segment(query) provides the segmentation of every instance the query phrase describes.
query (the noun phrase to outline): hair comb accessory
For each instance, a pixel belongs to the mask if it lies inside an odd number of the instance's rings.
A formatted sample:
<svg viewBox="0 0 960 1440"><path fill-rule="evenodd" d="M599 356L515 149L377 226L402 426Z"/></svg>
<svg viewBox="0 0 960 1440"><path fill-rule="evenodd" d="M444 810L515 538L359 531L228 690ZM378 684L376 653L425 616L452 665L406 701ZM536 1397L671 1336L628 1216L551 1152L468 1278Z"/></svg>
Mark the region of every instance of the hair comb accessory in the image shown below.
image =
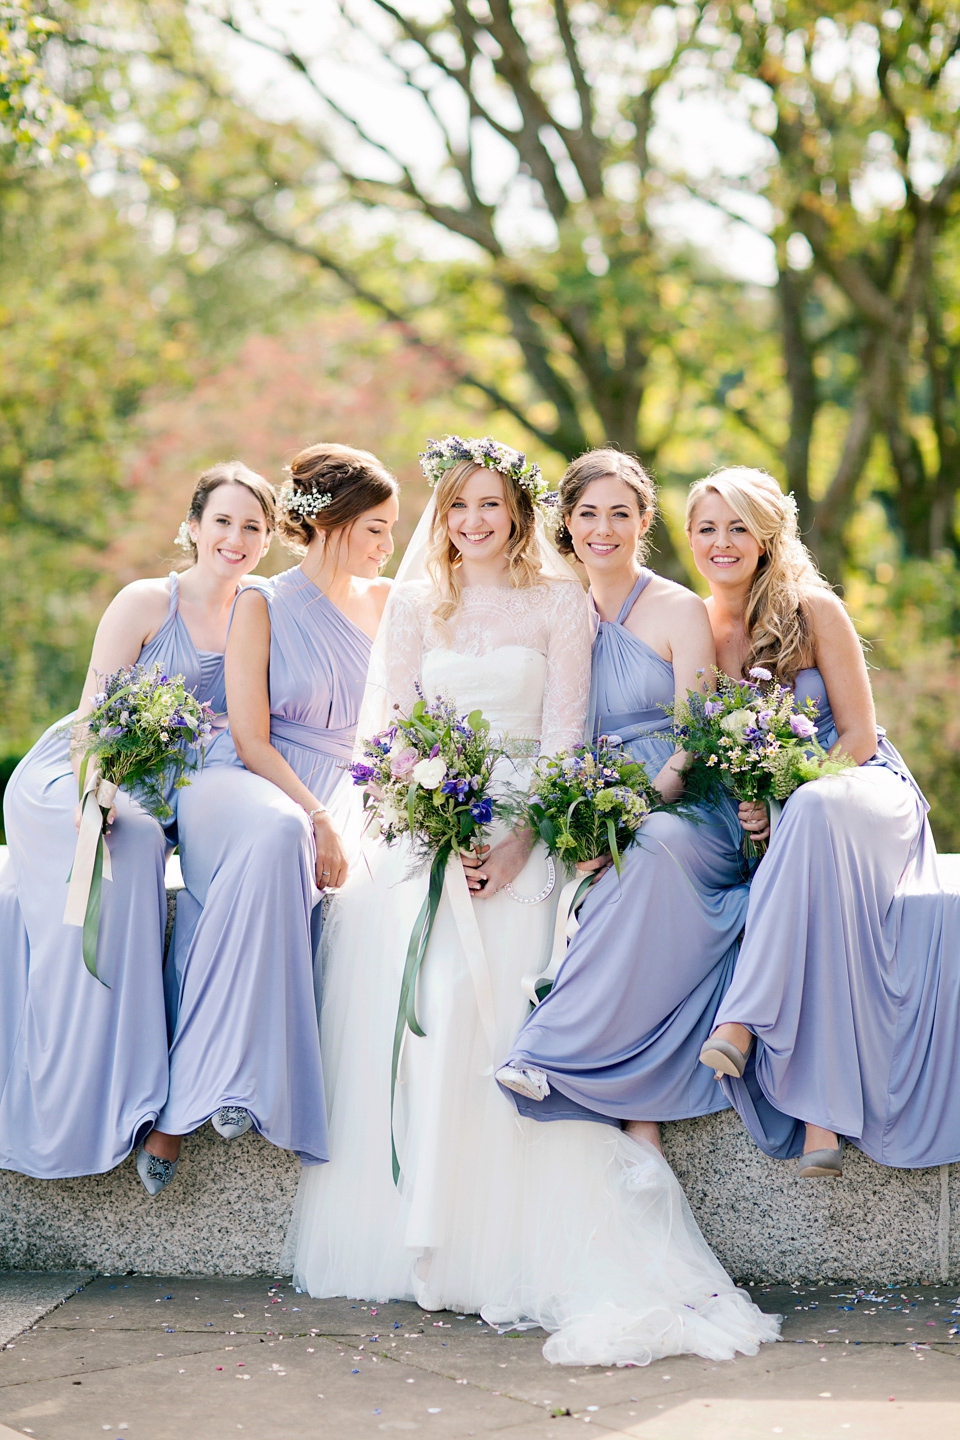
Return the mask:
<svg viewBox="0 0 960 1440"><path fill-rule="evenodd" d="M277 498L277 509L282 512L298 514L303 517L314 517L331 504L334 498L330 492L300 492L295 489L293 483L289 481L282 486Z"/></svg>
<svg viewBox="0 0 960 1440"><path fill-rule="evenodd" d="M468 460L473 461L476 465L500 472L513 480L527 493L534 504L541 502L547 488L538 464L527 461L525 454L493 440L490 436L476 438L447 435L439 440L428 440L426 450L419 455L422 472L433 488L445 472Z"/></svg>

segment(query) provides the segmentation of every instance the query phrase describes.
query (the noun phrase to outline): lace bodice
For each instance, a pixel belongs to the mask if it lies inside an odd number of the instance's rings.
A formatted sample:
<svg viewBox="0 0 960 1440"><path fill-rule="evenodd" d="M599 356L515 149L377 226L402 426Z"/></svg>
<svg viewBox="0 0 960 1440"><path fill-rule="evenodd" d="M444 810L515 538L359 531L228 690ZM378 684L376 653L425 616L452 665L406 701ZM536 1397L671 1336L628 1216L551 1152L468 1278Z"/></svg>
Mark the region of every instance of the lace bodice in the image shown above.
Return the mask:
<svg viewBox="0 0 960 1440"><path fill-rule="evenodd" d="M576 583L555 581L524 589L472 586L465 588L460 611L442 628L431 618L436 594L426 582L408 582L394 586L387 621L387 690L391 701L407 712L415 701L418 682L428 698L441 693L454 701L462 712L480 707L495 732L512 740L533 742L543 753L558 753L582 742L590 675L591 630L585 596Z"/></svg>

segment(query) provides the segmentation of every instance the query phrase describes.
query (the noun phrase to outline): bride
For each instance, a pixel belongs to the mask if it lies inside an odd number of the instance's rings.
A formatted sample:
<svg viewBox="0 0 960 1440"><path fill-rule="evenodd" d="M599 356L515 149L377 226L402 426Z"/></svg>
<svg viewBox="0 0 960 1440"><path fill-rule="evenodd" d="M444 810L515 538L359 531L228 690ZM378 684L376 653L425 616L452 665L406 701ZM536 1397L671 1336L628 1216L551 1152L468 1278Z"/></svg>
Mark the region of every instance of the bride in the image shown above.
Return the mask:
<svg viewBox="0 0 960 1440"><path fill-rule="evenodd" d="M671 1170L653 1147L608 1127L563 1120L544 1125L519 1117L492 1077L528 1009L520 981L547 966L557 905L543 846L500 825L481 858L448 867L443 896L420 973L417 1011L426 1036L407 1034L399 1064L393 1122L401 1175L395 1186L391 1166L391 1049L407 941L426 892L427 875L413 872L406 843L390 849L370 844L325 916L322 1032L331 1162L303 1171L292 1233L295 1282L313 1296L413 1299L426 1309L476 1310L492 1325L530 1319L552 1333L543 1350L548 1360L568 1364L642 1363L687 1350L717 1360L777 1338L777 1319L762 1314L732 1282L706 1245ZM420 686L428 699L443 693L464 713L479 707L504 742L503 778L522 785L537 753L559 753L581 742L589 687L591 634L585 597L573 573L545 541L536 506L543 489L538 468L494 441L447 437L421 458L435 489L395 582L374 650L358 735L383 729L394 706L408 714ZM356 804L357 793L346 783L339 802Z"/></svg>

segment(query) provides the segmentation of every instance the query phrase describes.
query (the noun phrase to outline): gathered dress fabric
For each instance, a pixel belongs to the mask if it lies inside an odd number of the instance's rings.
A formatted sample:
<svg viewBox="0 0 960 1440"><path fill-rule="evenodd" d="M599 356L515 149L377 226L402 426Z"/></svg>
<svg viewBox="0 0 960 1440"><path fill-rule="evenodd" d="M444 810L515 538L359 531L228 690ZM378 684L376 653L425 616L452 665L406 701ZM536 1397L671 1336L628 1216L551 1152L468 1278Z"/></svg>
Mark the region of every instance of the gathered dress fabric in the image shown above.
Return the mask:
<svg viewBox="0 0 960 1440"><path fill-rule="evenodd" d="M325 917L322 1028L332 1162L302 1175L289 1243L296 1283L315 1296L412 1299L428 1309L473 1310L495 1325L530 1319L552 1332L543 1353L557 1363L637 1363L688 1350L717 1359L776 1337L776 1324L736 1289L703 1240L675 1177L654 1149L603 1126L566 1121L543 1127L518 1116L492 1076L528 1009L520 980L546 968L558 895L526 905L544 889L547 856L538 844L512 887L484 900L470 900L461 871L451 865L419 976L417 1011L426 1036L407 1033L400 1058L393 1125L402 1176L395 1186L391 1169L391 1050L407 942L428 885L403 839L393 849L371 842ZM537 749L556 754L581 741L588 692L590 628L580 586L567 581L520 589L467 586L458 612L442 629L431 620L436 594L423 582L395 585L385 624L393 672L388 693L406 713L420 683L427 700L442 693L464 713L479 707L513 758L499 761L495 777L524 787ZM493 844L505 833L501 823L490 830Z"/></svg>
<svg viewBox="0 0 960 1440"><path fill-rule="evenodd" d="M910 1169L960 1160L960 1096L955 1062L960 1049L960 897L942 892L925 800L899 753L880 731L876 755L862 766L801 786L788 800L752 884L744 938L733 979L717 1015L717 1024L737 1021L757 1036L743 1080L724 1079L723 1086L757 1144L772 1157L787 1158L801 1152L807 1122L844 1136L878 1163ZM820 671L809 667L796 675L797 700L813 699L818 707L818 739L828 749L838 737Z"/></svg>
<svg viewBox="0 0 960 1440"><path fill-rule="evenodd" d="M562 1118L669 1121L713 1113L730 1105L711 1073L696 1062L733 973L749 895L736 804L723 799L718 805L697 805L689 815L661 812L646 819L624 855L620 875L611 867L588 893L579 911L580 928L572 938L551 991L525 1022L508 1057L510 1063L545 1071L552 1092L541 1102L504 1090L521 1114L544 1121ZM593 742L600 736L619 736L626 751L654 778L675 750L666 709L675 698L673 666L625 627L628 616L652 576L644 569L614 622L600 622L594 644L588 732Z"/></svg>
<svg viewBox="0 0 960 1440"><path fill-rule="evenodd" d="M164 828L122 789L116 797L117 816L108 839L114 879L104 882L97 951L98 980L86 970L82 955L82 930L61 923L78 833L73 825L78 785L70 764L70 716L48 728L13 773L3 801L9 856L0 885L0 1166L40 1178L58 1178L105 1172L118 1165L153 1124L167 1096L167 1048L162 969L167 908L164 881L165 857L176 838L175 819ZM180 615L177 573L170 575L170 609L158 633L141 649L139 664L185 677L186 686L224 718L223 654L197 651ZM189 789L175 790L170 783L165 797L175 810Z"/></svg>
<svg viewBox="0 0 960 1440"><path fill-rule="evenodd" d="M315 880L314 830L304 810L271 782L243 768L228 730L219 738L196 785L182 794L179 827L184 890L180 894L167 978L167 1002L171 1036L169 1095L156 1127L171 1134L189 1134L225 1105L248 1109L256 1129L275 1145L294 1151L305 1163L322 1163L328 1155L314 965L321 910ZM370 652L370 639L296 567L253 587L266 599L270 622L269 686L271 742L315 797L325 804L350 758Z"/></svg>

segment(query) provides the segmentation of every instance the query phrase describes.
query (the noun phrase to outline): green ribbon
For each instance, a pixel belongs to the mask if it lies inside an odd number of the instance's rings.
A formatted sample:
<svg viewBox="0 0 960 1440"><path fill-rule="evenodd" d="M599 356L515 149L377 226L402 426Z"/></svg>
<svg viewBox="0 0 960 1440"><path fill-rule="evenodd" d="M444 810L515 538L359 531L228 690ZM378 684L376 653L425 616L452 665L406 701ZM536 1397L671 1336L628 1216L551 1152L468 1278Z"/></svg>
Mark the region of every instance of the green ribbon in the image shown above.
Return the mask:
<svg viewBox="0 0 960 1440"><path fill-rule="evenodd" d="M392 1168L394 1184L399 1186L401 1172L394 1131L394 1103L400 1053L407 1026L418 1037L424 1038L426 1033L420 1024L416 1012L416 990L417 978L427 949L441 899L447 862L452 850L452 841L443 844L435 855L431 866L428 890L411 932L403 972L394 1034L391 1069L390 1124Z"/></svg>
<svg viewBox="0 0 960 1440"><path fill-rule="evenodd" d="M82 952L85 965L91 975L107 988L112 988L98 975L96 962L102 890L104 838L104 832L102 828L98 839L90 888L82 931ZM109 812L100 807L104 826Z"/></svg>

